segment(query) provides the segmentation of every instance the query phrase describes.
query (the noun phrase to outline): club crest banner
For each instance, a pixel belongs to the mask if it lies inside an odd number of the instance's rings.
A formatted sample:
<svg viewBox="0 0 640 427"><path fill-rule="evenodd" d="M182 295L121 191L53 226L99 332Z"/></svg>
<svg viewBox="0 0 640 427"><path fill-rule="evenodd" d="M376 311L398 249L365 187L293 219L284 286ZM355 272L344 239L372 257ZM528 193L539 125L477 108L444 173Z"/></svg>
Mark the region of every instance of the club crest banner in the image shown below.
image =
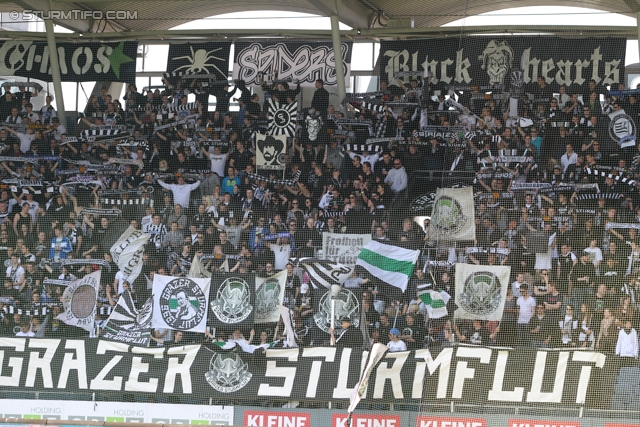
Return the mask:
<svg viewBox="0 0 640 427"><path fill-rule="evenodd" d="M455 302L458 307L453 315L457 319L475 319L491 321L501 321L507 292L511 267L479 265L458 263L455 268L455 279L456 291Z"/></svg>
<svg viewBox="0 0 640 427"><path fill-rule="evenodd" d="M285 157L286 149L286 135L268 135L256 134L256 167L259 169L270 169L281 170L286 167Z"/></svg>
<svg viewBox="0 0 640 427"><path fill-rule="evenodd" d="M268 278L255 277L255 285L256 293L254 317L254 323L257 324L278 322L280 315L278 308L282 303L284 298L286 282L287 272L284 270Z"/></svg>
<svg viewBox="0 0 640 427"><path fill-rule="evenodd" d="M382 41L380 52L380 79L394 85L398 85L394 74L401 71L423 71L428 68L432 76L431 83L438 89L445 90L447 85L490 86L498 84L507 87L522 88L526 92L535 92L538 77L542 77L552 90L563 84L574 89L588 86L589 80L593 79L602 86L625 81L626 38L585 38L578 41L555 37L499 36L493 37L468 37L461 39L437 39L402 41Z"/></svg>
<svg viewBox="0 0 640 427"><path fill-rule="evenodd" d="M107 81L135 83L138 42L121 42L119 43L56 43L57 49L61 80L66 82ZM6 41L0 45L0 76L19 76L52 82L50 53L47 42L17 41Z"/></svg>
<svg viewBox="0 0 640 427"><path fill-rule="evenodd" d="M93 331L94 327L96 308L96 302L100 286L101 270L98 270L72 282L65 288L62 299L63 305L63 312L57 318L68 325L78 327L88 331Z"/></svg>
<svg viewBox="0 0 640 427"><path fill-rule="evenodd" d="M101 336L106 339L112 340L145 347L149 346L151 331L151 323L153 315L153 298L149 298L139 310L136 308L130 293L126 290L120 297L115 308L112 312L103 328Z"/></svg>
<svg viewBox="0 0 640 427"><path fill-rule="evenodd" d="M228 77L231 42L209 42L207 43L196 43L170 44L169 48L166 71L177 76L187 74L209 74L216 77L216 81L226 82Z"/></svg>
<svg viewBox="0 0 640 427"><path fill-rule="evenodd" d="M281 80L298 80L302 86L313 87L317 79L322 79L326 85L337 85L337 79L333 46L331 42L319 43L296 42L274 43L264 42L260 43L236 42L233 72L233 78L243 80L249 85L259 85L259 73L266 76L277 74L277 78ZM350 78L350 66L353 44L352 42L344 42L342 46L342 55L344 64L345 82L349 86Z"/></svg>
<svg viewBox="0 0 640 427"><path fill-rule="evenodd" d="M430 233L430 239L435 240L460 241L475 240L475 214L473 192L472 187L454 189L448 188L442 189L438 188L436 192L436 198L432 209Z"/></svg>
<svg viewBox="0 0 640 427"><path fill-rule="evenodd" d="M255 292L256 286L255 275L247 274L227 274L225 275L214 273L211 280L210 307L211 313L209 319L209 324L214 327L223 329L236 328L252 327L254 322L254 312L256 307Z"/></svg>
<svg viewBox="0 0 640 427"><path fill-rule="evenodd" d="M155 328L197 332L205 332L207 317L211 280L207 278L189 278L157 275L154 275L153 288L154 301L152 326Z"/></svg>

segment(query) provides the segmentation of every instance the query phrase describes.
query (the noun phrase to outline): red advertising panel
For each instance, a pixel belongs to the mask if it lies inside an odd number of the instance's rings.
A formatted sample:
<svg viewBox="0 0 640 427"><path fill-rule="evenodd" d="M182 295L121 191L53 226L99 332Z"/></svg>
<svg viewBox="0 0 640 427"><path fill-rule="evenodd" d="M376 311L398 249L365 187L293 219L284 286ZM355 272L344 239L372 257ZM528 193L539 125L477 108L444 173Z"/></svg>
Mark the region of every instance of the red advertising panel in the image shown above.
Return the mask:
<svg viewBox="0 0 640 427"><path fill-rule="evenodd" d="M400 422L400 416L392 415L364 414L353 414L352 417L351 427L401 427ZM348 420L348 416L341 414L333 414L332 419L332 427L349 427L347 420Z"/></svg>
<svg viewBox="0 0 640 427"><path fill-rule="evenodd" d="M262 411L249 410L244 411L244 425L248 427L310 427L310 413L288 412Z"/></svg>
<svg viewBox="0 0 640 427"><path fill-rule="evenodd" d="M580 423L571 421L544 420L538 420L516 419L508 419L508 427L580 427Z"/></svg>
<svg viewBox="0 0 640 427"><path fill-rule="evenodd" d="M486 427L486 420L482 418L469 418L447 417L440 417L422 416L417 418L417 427Z"/></svg>

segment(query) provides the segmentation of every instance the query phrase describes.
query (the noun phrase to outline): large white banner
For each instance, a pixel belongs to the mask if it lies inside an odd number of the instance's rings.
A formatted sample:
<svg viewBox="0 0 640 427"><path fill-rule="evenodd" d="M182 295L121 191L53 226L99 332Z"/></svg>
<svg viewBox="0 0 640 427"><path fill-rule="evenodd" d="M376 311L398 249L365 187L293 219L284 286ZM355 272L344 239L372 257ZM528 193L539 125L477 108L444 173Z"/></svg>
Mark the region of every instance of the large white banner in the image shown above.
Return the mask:
<svg viewBox="0 0 640 427"><path fill-rule="evenodd" d="M208 309L209 295L211 282L211 278L189 278L157 275L154 275L153 287L154 305L152 326L155 328L197 332L205 332Z"/></svg>
<svg viewBox="0 0 640 427"><path fill-rule="evenodd" d="M130 226L113 245L110 250L113 261L117 264L119 269L125 276L130 283L134 282L141 272L143 264L142 257L145 245L149 242L151 235L135 229Z"/></svg>
<svg viewBox="0 0 640 427"><path fill-rule="evenodd" d="M183 404L163 404L141 403L110 402L68 401L17 400L7 399L2 401L0 409L0 418L38 419L119 422L173 424L233 425L234 406L218 406Z"/></svg>
<svg viewBox="0 0 640 427"><path fill-rule="evenodd" d="M436 194L436 198L433 206L431 218L430 237L433 240L460 241L475 240L475 216L473 192L473 187L471 187L453 189L449 188L442 189L438 188Z"/></svg>
<svg viewBox="0 0 640 427"><path fill-rule="evenodd" d="M457 263L455 271L456 297L455 301L458 307L453 317L465 319L476 319L492 321L501 321L509 282L511 267L480 265Z"/></svg>
<svg viewBox="0 0 640 427"><path fill-rule="evenodd" d="M324 259L349 266L354 267L362 248L372 240L370 234L349 234L323 233L323 241L322 250Z"/></svg>
<svg viewBox="0 0 640 427"><path fill-rule="evenodd" d="M96 302L100 286L101 270L98 270L70 283L64 291L62 299L63 305L63 311L57 318L68 325L75 326L91 332L94 328L96 308Z"/></svg>

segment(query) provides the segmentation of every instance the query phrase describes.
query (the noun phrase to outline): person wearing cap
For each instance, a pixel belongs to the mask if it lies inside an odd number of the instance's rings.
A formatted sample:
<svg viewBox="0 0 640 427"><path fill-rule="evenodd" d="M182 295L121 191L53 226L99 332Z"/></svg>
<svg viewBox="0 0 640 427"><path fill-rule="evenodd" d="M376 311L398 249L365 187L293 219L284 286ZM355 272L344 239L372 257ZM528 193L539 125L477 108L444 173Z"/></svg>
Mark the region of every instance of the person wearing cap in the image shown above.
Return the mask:
<svg viewBox="0 0 640 427"><path fill-rule="evenodd" d="M341 348L361 348L363 345L363 337L361 332L352 325L351 317L343 317L340 319L342 331L338 337L336 337L334 328L329 328L329 333L331 337L331 344Z"/></svg>
<svg viewBox="0 0 640 427"><path fill-rule="evenodd" d="M407 351L406 344L401 340L399 338L400 331L396 328L392 328L389 333L389 343L388 341L387 346L390 352L394 352Z"/></svg>

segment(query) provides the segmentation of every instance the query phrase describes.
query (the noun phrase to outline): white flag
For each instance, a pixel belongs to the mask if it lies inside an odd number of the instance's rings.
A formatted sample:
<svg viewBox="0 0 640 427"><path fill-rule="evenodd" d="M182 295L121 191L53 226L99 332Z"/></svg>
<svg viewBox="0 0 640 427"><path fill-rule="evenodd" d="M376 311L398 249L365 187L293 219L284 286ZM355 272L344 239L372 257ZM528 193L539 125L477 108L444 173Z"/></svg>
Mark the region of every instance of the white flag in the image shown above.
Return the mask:
<svg viewBox="0 0 640 427"><path fill-rule="evenodd" d="M284 298L286 282L287 272L288 271L284 270L268 278L255 277L256 295L255 301L254 324L271 323L278 322L280 315L279 308L282 304Z"/></svg>
<svg viewBox="0 0 640 427"><path fill-rule="evenodd" d="M100 285L101 270L98 270L72 282L66 288L63 294L62 300L63 304L63 312L57 318L68 325L79 327L90 332L94 330L94 326L96 309L96 301Z"/></svg>
<svg viewBox="0 0 640 427"><path fill-rule="evenodd" d="M475 319L491 321L501 321L507 292L511 267L480 265L457 263L455 272L456 296L456 303L458 307L455 311L454 317L464 319Z"/></svg>
<svg viewBox="0 0 640 427"><path fill-rule="evenodd" d="M191 264L190 271L189 269L188 277L193 278L209 278L212 276L212 272L207 271L197 254L195 255Z"/></svg>
<svg viewBox="0 0 640 427"><path fill-rule="evenodd" d="M435 240L458 241L475 240L475 217L473 191L472 187L454 189L448 188L442 189L438 188L436 194L436 198L433 206L430 227L430 239Z"/></svg>
<svg viewBox="0 0 640 427"><path fill-rule="evenodd" d="M150 239L151 235L135 229L130 226L111 247L110 252L114 262L118 265L119 270L125 275L126 279L129 283L133 283L141 272L143 264L142 256L144 252L144 247Z"/></svg>
<svg viewBox="0 0 640 427"><path fill-rule="evenodd" d="M155 274L153 284L154 305L152 326L155 328L197 332L205 332L207 317L211 278L190 278L166 276Z"/></svg>
<svg viewBox="0 0 640 427"><path fill-rule="evenodd" d="M285 347L294 348L298 347L296 340L297 335L295 334L292 323L292 314L291 310L286 307L282 305L279 308L279 313L282 317L284 327L285 343Z"/></svg>
<svg viewBox="0 0 640 427"><path fill-rule="evenodd" d="M365 396L368 387L369 379L374 367L384 356L388 350L387 346L380 343L373 344L373 346L369 355L368 361L360 380L354 389L350 397L350 404L348 408L348 413L352 413L356 408L361 399Z"/></svg>

